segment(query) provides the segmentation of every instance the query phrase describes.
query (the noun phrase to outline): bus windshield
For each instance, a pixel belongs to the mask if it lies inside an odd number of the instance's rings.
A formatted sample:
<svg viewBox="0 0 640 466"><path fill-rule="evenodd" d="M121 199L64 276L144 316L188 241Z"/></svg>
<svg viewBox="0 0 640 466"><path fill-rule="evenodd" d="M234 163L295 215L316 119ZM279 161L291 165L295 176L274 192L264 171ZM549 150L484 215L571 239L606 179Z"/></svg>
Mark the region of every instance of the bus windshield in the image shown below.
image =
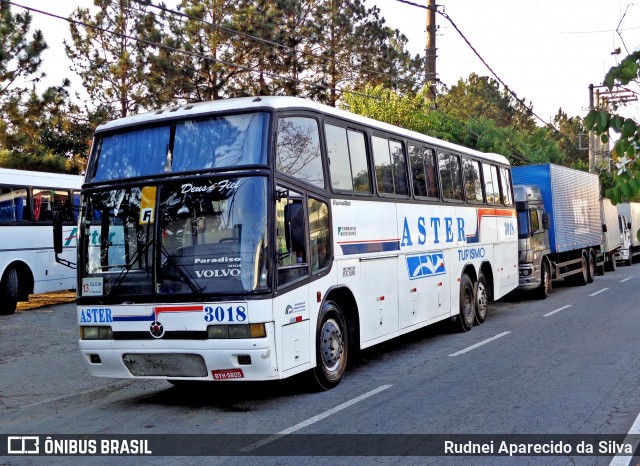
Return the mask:
<svg viewBox="0 0 640 466"><path fill-rule="evenodd" d="M86 219L91 219L88 233L83 243L85 262L82 295L91 296L171 295L175 294L210 295L241 293L265 290L268 283L267 260L267 177L237 177L211 176L169 181L164 184L123 188L87 193ZM92 285L85 289L85 282Z"/></svg>
<svg viewBox="0 0 640 466"><path fill-rule="evenodd" d="M109 133L97 137L94 157L97 161L95 169L87 181L99 181L140 177L165 173L174 173L207 169L266 164L269 115L264 112L256 112L196 120L186 120L158 126L138 128L132 131Z"/></svg>

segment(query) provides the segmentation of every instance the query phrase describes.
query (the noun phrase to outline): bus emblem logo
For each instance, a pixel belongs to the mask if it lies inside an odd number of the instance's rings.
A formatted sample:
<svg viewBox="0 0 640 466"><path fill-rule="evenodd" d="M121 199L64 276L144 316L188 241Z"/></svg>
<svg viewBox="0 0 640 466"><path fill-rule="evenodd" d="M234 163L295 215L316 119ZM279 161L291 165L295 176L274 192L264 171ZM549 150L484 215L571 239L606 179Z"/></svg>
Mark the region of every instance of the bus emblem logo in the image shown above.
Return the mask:
<svg viewBox="0 0 640 466"><path fill-rule="evenodd" d="M150 327L150 331L151 335L155 338L161 338L164 334L164 329L162 324L158 321L155 321L151 323Z"/></svg>
<svg viewBox="0 0 640 466"><path fill-rule="evenodd" d="M445 265L443 252L436 252L434 253L421 254L406 257L409 277L411 280L423 278L431 276L440 275L445 273Z"/></svg>

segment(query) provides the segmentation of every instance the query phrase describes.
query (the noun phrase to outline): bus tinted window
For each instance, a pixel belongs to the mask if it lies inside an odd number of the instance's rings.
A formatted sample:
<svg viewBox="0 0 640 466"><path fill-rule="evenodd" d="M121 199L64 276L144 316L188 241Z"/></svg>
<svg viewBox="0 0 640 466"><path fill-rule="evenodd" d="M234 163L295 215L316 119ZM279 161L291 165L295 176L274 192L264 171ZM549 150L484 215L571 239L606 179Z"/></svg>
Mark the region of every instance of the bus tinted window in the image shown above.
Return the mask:
<svg viewBox="0 0 640 466"><path fill-rule="evenodd" d="M0 188L0 222L19 222L32 220L31 219L30 211L28 205L27 190L23 188L16 188L7 187L3 188Z"/></svg>
<svg viewBox="0 0 640 466"><path fill-rule="evenodd" d="M331 239L329 225L329 210L327 204L316 199L309 198L308 203L311 252L311 260L312 272L315 272L328 266L331 261L331 254L330 247Z"/></svg>
<svg viewBox="0 0 640 466"><path fill-rule="evenodd" d="M288 117L280 119L278 129L276 155L276 169L280 172L299 179L319 187L324 187L324 178L322 166L318 126L316 119L301 117Z"/></svg>
<svg viewBox="0 0 640 466"><path fill-rule="evenodd" d="M496 166L484 163L483 164L483 168L484 184L486 196L487 203L492 204L496 204L500 203L500 199L497 168Z"/></svg>
<svg viewBox="0 0 640 466"><path fill-rule="evenodd" d="M510 206L513 205L512 193L510 189L511 183L510 172L505 168L500 168L501 179L501 183L502 199L503 204Z"/></svg>
<svg viewBox="0 0 640 466"><path fill-rule="evenodd" d="M402 143L395 141L389 141L389 145L392 159L394 176L395 193L401 195L409 195L409 189L407 179L407 172L403 147Z"/></svg>
<svg viewBox="0 0 640 466"><path fill-rule="evenodd" d="M413 145L409 145L409 156L411 168L413 188L415 196L420 197L427 197L434 198L438 197L438 193L435 164L435 154L433 150L423 147Z"/></svg>
<svg viewBox="0 0 640 466"><path fill-rule="evenodd" d="M210 119L180 122L176 126L174 148L170 163L172 172L196 170L202 168L224 167L259 164L266 164L266 145L268 125L268 115L264 113L251 113Z"/></svg>
<svg viewBox="0 0 640 466"><path fill-rule="evenodd" d="M460 178L460 161L458 155L439 153L438 156L439 170L442 187L443 198L450 200L463 200L461 181Z"/></svg>
<svg viewBox="0 0 640 466"><path fill-rule="evenodd" d="M480 176L480 165L478 161L465 159L464 162L464 177L466 198L470 202L483 202L482 188Z"/></svg>
<svg viewBox="0 0 640 466"><path fill-rule="evenodd" d="M326 125L325 129L331 180L331 185L334 189L355 191L362 192L371 192L368 169L364 134L362 133L331 125Z"/></svg>
<svg viewBox="0 0 640 466"><path fill-rule="evenodd" d="M401 143L374 136L372 139L377 184L379 193L388 194L393 194L408 195L408 189L405 159L403 148Z"/></svg>
<svg viewBox="0 0 640 466"><path fill-rule="evenodd" d="M252 113L201 120L189 120L180 122L175 125L175 136L172 147L170 147L171 125L166 125L150 128L140 128L134 131L104 135L98 141L96 154L97 164L95 173L91 181L101 181L113 179L138 177L169 172L193 171L204 168L225 167L245 165L266 164L266 146L269 116L265 113Z"/></svg>
<svg viewBox="0 0 640 466"><path fill-rule="evenodd" d="M37 221L51 221L53 218L53 210L62 210L64 220L68 221L72 220L71 206L69 199L69 192L67 191L43 189L33 189L32 193L33 197L33 219Z"/></svg>

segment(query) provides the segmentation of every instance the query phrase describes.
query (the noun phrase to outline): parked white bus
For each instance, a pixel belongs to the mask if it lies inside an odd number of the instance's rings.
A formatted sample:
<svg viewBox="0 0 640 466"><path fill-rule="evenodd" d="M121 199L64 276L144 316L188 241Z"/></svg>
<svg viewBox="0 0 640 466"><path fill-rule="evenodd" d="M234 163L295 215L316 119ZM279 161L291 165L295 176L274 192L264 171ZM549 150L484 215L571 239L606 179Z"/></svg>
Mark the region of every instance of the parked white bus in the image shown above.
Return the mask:
<svg viewBox="0 0 640 466"><path fill-rule="evenodd" d="M508 160L500 155L486 154L312 102L287 96L234 99L189 105L113 121L97 128L84 187L78 248L80 350L91 374L106 377L168 379L173 383L192 380L274 380L307 371L322 389L339 384L351 353L453 316L464 331L486 319L488 303L505 295L518 285L517 228Z"/></svg>
<svg viewBox="0 0 640 466"><path fill-rule="evenodd" d="M18 301L27 301L29 294L34 294L76 288L76 275L74 270L56 263L51 233L53 209L61 209L63 216L64 249L62 257L74 261L76 256L76 244L75 237L78 211L71 208L74 204L79 206L82 177L71 175L8 169L0 169L0 277L0 314L11 314L15 312Z"/></svg>

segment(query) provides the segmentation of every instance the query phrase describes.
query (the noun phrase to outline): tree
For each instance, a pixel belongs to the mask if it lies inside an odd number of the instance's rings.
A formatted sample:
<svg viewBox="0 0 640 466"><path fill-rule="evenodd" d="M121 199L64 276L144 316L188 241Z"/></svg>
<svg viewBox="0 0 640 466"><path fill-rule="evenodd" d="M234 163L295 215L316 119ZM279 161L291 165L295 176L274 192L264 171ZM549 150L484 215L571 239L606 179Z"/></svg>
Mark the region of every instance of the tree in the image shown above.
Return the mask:
<svg viewBox="0 0 640 466"><path fill-rule="evenodd" d="M606 191L606 195L614 204L636 200L640 197L640 161L638 155L640 151L640 127L634 118L627 118L617 113L618 107L614 106L611 111L606 106L590 110L584 120L585 130L592 131L600 136L602 143L608 143L612 132L616 133L620 136L615 142L611 153L615 170L613 174L613 186ZM637 79L640 66L640 50L630 54L621 61L619 65L613 67L605 74L604 83L610 90L619 85L626 86L633 80Z"/></svg>
<svg viewBox="0 0 640 466"><path fill-rule="evenodd" d="M97 11L94 16L88 8L77 8L70 18L77 22L70 23L71 43L65 42L65 50L72 63L72 68L82 79L84 87L92 100L100 106L112 109L113 117L124 117L131 113L136 113L140 110L149 108L153 98L146 83L149 70L149 57L154 51L153 43L159 38L154 15L146 11L148 5L132 0L93 0Z"/></svg>
<svg viewBox="0 0 640 466"><path fill-rule="evenodd" d="M30 89L22 84L26 81L37 82L46 75L39 70L42 62L41 53L48 48L40 30L35 30L29 41L29 34L32 18L28 12L12 15L10 4L2 2L0 6L0 104L4 104L13 99L18 99Z"/></svg>
<svg viewBox="0 0 640 466"><path fill-rule="evenodd" d="M530 110L517 100L505 89L501 89L499 83L495 79L473 73L465 81L459 80L439 101L439 108L449 115L465 120L472 117L483 116L495 121L499 127L513 126L522 130L534 130L536 126Z"/></svg>

